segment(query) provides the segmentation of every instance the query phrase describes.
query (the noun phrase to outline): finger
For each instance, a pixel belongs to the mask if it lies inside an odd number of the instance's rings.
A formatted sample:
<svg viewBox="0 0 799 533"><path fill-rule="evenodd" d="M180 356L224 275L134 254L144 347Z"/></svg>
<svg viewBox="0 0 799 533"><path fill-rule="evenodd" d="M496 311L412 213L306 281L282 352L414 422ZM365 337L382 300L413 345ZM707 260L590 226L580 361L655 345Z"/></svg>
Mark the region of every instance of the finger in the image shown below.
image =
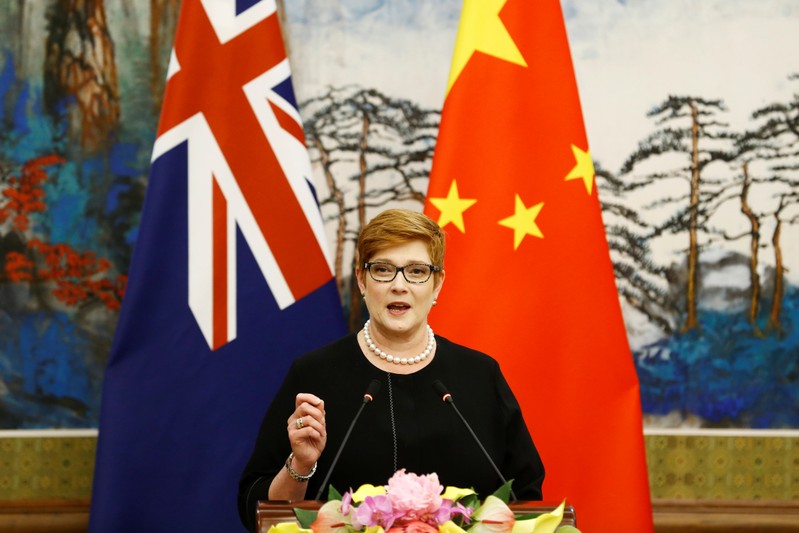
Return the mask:
<svg viewBox="0 0 799 533"><path fill-rule="evenodd" d="M299 431L309 428L316 432L316 434L323 438L326 438L326 424L324 420L320 420L314 417L307 416L303 418L303 427Z"/></svg>
<svg viewBox="0 0 799 533"><path fill-rule="evenodd" d="M306 422L311 419L316 419L324 421L323 414L308 404L301 404L288 418L286 423L290 430L294 424L300 430Z"/></svg>
<svg viewBox="0 0 799 533"><path fill-rule="evenodd" d="M303 435L308 435L308 432L304 432L305 429L311 428L316 431L319 435L326 436L326 424L324 420L312 415L304 415L294 418L289 418L288 431L290 436Z"/></svg>
<svg viewBox="0 0 799 533"><path fill-rule="evenodd" d="M309 416L321 421L324 421L325 417L325 413L324 410L310 404L306 402L302 402L295 410L294 416L298 417Z"/></svg>
<svg viewBox="0 0 799 533"><path fill-rule="evenodd" d="M321 433L315 428L304 428L303 430L295 431L292 435L290 441L292 444L292 450L296 453L294 455L301 454L303 448L307 446L320 451L324 446L327 439L326 434Z"/></svg>
<svg viewBox="0 0 799 533"><path fill-rule="evenodd" d="M310 393L298 393L295 399L295 407L299 407L299 405L303 403L307 403L315 407L323 406L323 402L322 399L315 395Z"/></svg>

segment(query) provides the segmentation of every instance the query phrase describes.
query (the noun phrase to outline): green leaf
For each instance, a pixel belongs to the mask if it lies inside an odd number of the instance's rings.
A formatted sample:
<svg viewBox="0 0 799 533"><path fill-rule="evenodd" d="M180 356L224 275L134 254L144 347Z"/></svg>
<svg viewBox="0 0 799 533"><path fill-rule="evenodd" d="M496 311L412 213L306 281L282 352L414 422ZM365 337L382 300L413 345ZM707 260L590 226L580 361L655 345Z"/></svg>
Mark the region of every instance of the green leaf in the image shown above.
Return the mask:
<svg viewBox="0 0 799 533"><path fill-rule="evenodd" d="M481 503L478 494L471 494L460 499L459 502L466 507L473 508L471 509L476 509Z"/></svg>
<svg viewBox="0 0 799 533"><path fill-rule="evenodd" d="M328 501L333 500L341 500L342 498L341 494L334 488L332 484L330 486L329 484L328 497Z"/></svg>
<svg viewBox="0 0 799 533"><path fill-rule="evenodd" d="M519 521L522 520L529 520L534 519L542 515L539 513L537 514L519 514L515 515L515 520Z"/></svg>
<svg viewBox="0 0 799 533"><path fill-rule="evenodd" d="M505 503L508 504L510 497L510 490L513 480L511 479L506 483L496 490L492 495L500 499Z"/></svg>
<svg viewBox="0 0 799 533"><path fill-rule="evenodd" d="M314 510L309 510L298 508L294 508L294 512L297 519L301 527L305 529L309 529L312 523L316 520L318 512Z"/></svg>

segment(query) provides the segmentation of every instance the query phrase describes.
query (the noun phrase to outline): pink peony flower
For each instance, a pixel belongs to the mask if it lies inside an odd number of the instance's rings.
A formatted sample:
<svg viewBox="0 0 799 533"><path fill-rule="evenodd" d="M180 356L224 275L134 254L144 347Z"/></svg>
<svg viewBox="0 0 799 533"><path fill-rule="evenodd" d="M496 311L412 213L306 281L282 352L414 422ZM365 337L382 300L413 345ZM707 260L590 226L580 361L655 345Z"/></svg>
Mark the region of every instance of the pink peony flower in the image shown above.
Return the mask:
<svg viewBox="0 0 799 533"><path fill-rule="evenodd" d="M439 481L438 476L434 473L420 476L413 473L406 473L405 469L400 469L389 480L386 489L386 494L392 502L395 513L407 519L429 519L434 516L441 506L442 502L441 494L444 488Z"/></svg>

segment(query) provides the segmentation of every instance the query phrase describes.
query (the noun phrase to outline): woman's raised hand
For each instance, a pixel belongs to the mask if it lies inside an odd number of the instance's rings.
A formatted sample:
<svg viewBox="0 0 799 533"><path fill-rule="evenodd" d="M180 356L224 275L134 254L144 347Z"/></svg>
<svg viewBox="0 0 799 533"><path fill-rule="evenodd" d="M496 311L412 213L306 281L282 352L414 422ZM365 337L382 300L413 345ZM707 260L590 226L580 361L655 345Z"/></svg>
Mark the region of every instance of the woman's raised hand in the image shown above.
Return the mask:
<svg viewBox="0 0 799 533"><path fill-rule="evenodd" d="M300 393L296 396L295 405L295 410L289 418L287 429L291 448L294 455L293 468L301 474L305 474L311 470L323 451L327 441L324 402L318 397L309 393Z"/></svg>

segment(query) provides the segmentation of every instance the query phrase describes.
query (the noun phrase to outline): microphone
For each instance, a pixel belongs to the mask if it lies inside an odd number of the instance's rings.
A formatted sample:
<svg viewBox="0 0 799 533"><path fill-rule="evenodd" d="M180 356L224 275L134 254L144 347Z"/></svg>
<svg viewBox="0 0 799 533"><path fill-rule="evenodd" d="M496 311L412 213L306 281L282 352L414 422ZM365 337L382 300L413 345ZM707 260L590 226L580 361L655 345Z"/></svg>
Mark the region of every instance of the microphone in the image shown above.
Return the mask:
<svg viewBox="0 0 799 533"><path fill-rule="evenodd" d="M434 389L444 402L450 404L469 432L504 485L507 481L484 447L480 440L474 432L455 404L451 395L444 384L439 380L435 380L432 385ZM518 500L512 488L510 488L510 495L514 502Z"/></svg>
<svg viewBox="0 0 799 533"><path fill-rule="evenodd" d="M351 423L338 449L336 454L315 498L316 500L320 500L340 456L361 413L366 405L374 400L374 396L379 390L382 384L377 379L373 379L368 386L366 391L363 396L363 401Z"/></svg>

